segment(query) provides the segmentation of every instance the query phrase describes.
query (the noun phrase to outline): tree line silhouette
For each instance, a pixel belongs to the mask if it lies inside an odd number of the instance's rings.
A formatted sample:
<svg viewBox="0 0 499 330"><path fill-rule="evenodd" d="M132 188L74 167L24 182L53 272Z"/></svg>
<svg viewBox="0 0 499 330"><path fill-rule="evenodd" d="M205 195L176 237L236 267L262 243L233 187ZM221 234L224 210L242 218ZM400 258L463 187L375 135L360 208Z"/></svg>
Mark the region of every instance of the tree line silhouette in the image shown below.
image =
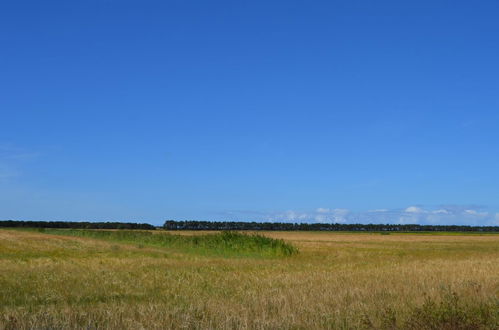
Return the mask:
<svg viewBox="0 0 499 330"><path fill-rule="evenodd" d="M168 230L248 230L257 231L261 230L270 231L357 231L390 232L430 232L435 231L458 232L499 232L499 226L478 226L456 225L429 225L407 224L350 224L328 223L293 223L271 222L245 222L223 221L185 221L167 220L161 228ZM82 229L127 229L154 230L158 228L153 225L145 223L111 222L81 222L59 221L32 221L0 220L0 227L25 228L59 228Z"/></svg>
<svg viewBox="0 0 499 330"><path fill-rule="evenodd" d="M167 220L162 227L167 230L246 230L289 231L379 231L383 232L438 231L461 232L499 232L499 226L477 226L455 225L429 225L407 224L349 224L327 223L293 223L271 222L237 222L217 221L213 222L209 221L183 221Z"/></svg>
<svg viewBox="0 0 499 330"><path fill-rule="evenodd" d="M27 228L60 228L83 229L133 229L150 230L154 230L157 228L155 226L145 223L135 223L113 222L77 222L55 221L24 221L4 220L0 222L0 227L13 227L18 228L22 227Z"/></svg>

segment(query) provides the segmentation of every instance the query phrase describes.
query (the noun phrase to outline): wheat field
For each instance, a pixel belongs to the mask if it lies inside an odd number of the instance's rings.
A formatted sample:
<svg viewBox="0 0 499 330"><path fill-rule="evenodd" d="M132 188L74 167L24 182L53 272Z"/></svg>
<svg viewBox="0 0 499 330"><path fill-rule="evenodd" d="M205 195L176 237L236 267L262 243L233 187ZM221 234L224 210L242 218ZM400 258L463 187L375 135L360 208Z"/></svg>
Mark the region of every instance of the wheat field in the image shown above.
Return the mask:
<svg viewBox="0 0 499 330"><path fill-rule="evenodd" d="M1 229L0 234L0 329L292 329L499 329L499 234L403 234L307 232L265 232L260 234L285 241L298 248L299 253L287 256L245 255L223 256L149 245L141 242L116 242L88 237L81 237L32 231ZM182 232L173 234L190 235L208 234L200 232Z"/></svg>

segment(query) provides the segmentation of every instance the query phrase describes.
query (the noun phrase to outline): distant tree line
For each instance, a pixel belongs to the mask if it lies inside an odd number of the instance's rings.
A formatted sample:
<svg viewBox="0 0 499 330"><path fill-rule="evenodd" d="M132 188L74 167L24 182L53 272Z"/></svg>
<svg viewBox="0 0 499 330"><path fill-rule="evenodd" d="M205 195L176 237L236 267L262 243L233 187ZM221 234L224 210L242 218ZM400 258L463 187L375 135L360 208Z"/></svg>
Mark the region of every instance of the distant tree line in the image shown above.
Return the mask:
<svg viewBox="0 0 499 330"><path fill-rule="evenodd" d="M349 224L327 223L296 223L264 222L230 222L224 221L220 222L202 221L183 221L167 220L162 227L167 230L248 230L287 231L370 231L393 232L439 231L458 232L499 232L499 226L477 226L455 225L429 225L407 224Z"/></svg>
<svg viewBox="0 0 499 330"><path fill-rule="evenodd" d="M449 232L499 232L499 226L477 226L455 225L429 225L407 224L349 224L327 223L293 223L271 222L241 222L219 221L183 221L167 220L162 227L167 230L252 230L256 231L260 230L273 231L366 231L389 232L448 231ZM127 229L156 230L155 226L145 223L103 222L78 222L56 221L28 221L0 220L0 227L51 228L92 229Z"/></svg>
<svg viewBox="0 0 499 330"><path fill-rule="evenodd" d="M145 223L135 223L113 222L77 222L55 221L24 221L4 220L0 220L0 227L11 227L48 228L61 228L84 229L131 229L154 230L157 228L152 225Z"/></svg>

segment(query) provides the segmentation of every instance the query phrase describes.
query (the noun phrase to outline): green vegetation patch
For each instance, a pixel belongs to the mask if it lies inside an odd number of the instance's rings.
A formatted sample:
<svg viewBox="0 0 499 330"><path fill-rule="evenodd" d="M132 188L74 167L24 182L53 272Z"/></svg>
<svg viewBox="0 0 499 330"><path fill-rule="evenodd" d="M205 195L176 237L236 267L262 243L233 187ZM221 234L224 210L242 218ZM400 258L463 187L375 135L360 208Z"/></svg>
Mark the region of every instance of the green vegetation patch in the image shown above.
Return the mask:
<svg viewBox="0 0 499 330"><path fill-rule="evenodd" d="M280 239L275 239L256 234L246 234L230 231L224 231L216 234L194 235L190 236L184 235L177 235L166 233L155 233L147 231L136 231L120 230L116 231L65 229L40 229L37 231L49 234L83 237L130 244L143 245L169 248L180 252L184 252L229 257L279 257L290 256L298 253L298 249L292 245Z"/></svg>

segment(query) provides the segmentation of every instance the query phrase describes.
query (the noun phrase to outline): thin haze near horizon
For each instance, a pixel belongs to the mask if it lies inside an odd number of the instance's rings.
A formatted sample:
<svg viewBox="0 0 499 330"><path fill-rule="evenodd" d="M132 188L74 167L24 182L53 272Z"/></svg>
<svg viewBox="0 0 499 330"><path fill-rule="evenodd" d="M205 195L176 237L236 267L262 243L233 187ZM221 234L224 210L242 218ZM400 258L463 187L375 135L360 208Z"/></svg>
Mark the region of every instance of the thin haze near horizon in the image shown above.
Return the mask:
<svg viewBox="0 0 499 330"><path fill-rule="evenodd" d="M0 128L0 219L38 220L144 221L159 225L166 219L261 221L399 223L495 225L499 223L499 129L499 1L317 1L88 1L5 1L0 4Z"/></svg>

